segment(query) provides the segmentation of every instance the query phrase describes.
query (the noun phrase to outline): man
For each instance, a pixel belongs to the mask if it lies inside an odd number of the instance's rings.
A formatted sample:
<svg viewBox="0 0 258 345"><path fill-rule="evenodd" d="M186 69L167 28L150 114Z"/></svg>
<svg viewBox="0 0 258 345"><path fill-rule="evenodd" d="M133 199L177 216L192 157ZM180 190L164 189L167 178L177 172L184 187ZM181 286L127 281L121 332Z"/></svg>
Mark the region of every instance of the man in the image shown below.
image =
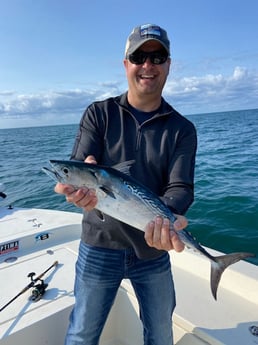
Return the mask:
<svg viewBox="0 0 258 345"><path fill-rule="evenodd" d="M128 92L116 97L93 103L86 110L82 118L71 158L101 165L112 166L119 163L131 161L130 174L157 194L175 214L183 215L187 210L193 201L193 184L196 147L196 132L192 123L175 111L162 97L162 91L169 73L170 63L170 43L165 30L156 25L146 24L135 28L128 38L126 45L124 64L128 81ZM146 226L145 233L105 215L105 221L93 210L97 203L95 191L84 188L76 190L70 185L57 184L55 189L57 193L65 194L67 200L82 208L84 213L82 235L76 267L75 292L75 305L71 315L65 345L97 345L104 325L120 284L123 278L130 279L139 302L140 314L143 325L145 345L173 345L172 332L172 314L175 307L175 295L168 251L174 249L179 252L185 247L177 235L169 231L170 225L168 219L162 219L159 215ZM184 228L188 222L183 216L179 216L173 225L176 230Z"/></svg>

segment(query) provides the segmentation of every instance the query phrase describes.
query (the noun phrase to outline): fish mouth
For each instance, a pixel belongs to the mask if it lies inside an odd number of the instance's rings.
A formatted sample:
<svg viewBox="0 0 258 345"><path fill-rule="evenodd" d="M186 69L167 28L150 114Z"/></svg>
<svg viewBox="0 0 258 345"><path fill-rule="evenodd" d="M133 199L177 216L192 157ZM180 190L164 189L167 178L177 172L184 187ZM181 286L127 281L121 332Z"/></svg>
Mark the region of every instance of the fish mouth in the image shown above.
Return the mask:
<svg viewBox="0 0 258 345"><path fill-rule="evenodd" d="M62 176L55 170L53 169L52 171L51 169L47 167L43 167L42 170L45 173L49 176L54 180L57 182L62 182Z"/></svg>

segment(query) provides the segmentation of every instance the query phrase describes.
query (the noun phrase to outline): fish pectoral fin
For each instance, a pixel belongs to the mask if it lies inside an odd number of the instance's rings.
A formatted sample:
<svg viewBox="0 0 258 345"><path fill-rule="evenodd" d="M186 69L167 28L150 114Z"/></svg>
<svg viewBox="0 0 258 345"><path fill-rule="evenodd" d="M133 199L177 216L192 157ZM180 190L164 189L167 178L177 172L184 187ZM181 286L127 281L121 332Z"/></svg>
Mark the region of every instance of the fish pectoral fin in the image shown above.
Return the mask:
<svg viewBox="0 0 258 345"><path fill-rule="evenodd" d="M105 185L99 187L99 189L101 189L105 194L114 199L116 199L115 195L112 190L112 189L107 186L103 186Z"/></svg>

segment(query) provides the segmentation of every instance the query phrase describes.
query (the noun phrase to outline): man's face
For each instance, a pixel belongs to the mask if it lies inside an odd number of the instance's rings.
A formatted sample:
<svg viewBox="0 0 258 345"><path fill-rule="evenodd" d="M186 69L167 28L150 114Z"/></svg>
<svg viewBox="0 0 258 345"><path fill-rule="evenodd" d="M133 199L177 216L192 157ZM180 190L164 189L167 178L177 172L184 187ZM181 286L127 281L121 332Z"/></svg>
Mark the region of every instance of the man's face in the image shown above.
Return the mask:
<svg viewBox="0 0 258 345"><path fill-rule="evenodd" d="M133 64L127 59L124 60L124 64L128 81L129 89L132 92L142 96L147 95L152 95L160 97L161 94L168 75L171 61L169 57L164 63L159 65L151 63L150 58L146 58L148 59L142 64ZM158 51L164 49L162 45L158 42L154 40L150 40L142 45L138 50L145 52L153 52Z"/></svg>

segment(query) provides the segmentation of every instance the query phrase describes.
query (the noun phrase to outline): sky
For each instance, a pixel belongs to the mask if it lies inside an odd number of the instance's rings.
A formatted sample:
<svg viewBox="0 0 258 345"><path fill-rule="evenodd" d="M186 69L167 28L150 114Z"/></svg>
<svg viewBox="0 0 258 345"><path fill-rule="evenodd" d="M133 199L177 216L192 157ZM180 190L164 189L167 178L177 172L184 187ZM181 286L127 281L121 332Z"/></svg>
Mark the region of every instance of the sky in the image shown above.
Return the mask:
<svg viewBox="0 0 258 345"><path fill-rule="evenodd" d="M173 107L184 115L258 108L258 0L151 0L147 1L133 0L128 1L112 0L0 0L0 128L6 128L79 123L82 113L91 102L120 94L127 90L127 83L123 63L125 44L127 37L135 26L148 23L156 24L166 29L170 39L172 64L163 95Z"/></svg>

